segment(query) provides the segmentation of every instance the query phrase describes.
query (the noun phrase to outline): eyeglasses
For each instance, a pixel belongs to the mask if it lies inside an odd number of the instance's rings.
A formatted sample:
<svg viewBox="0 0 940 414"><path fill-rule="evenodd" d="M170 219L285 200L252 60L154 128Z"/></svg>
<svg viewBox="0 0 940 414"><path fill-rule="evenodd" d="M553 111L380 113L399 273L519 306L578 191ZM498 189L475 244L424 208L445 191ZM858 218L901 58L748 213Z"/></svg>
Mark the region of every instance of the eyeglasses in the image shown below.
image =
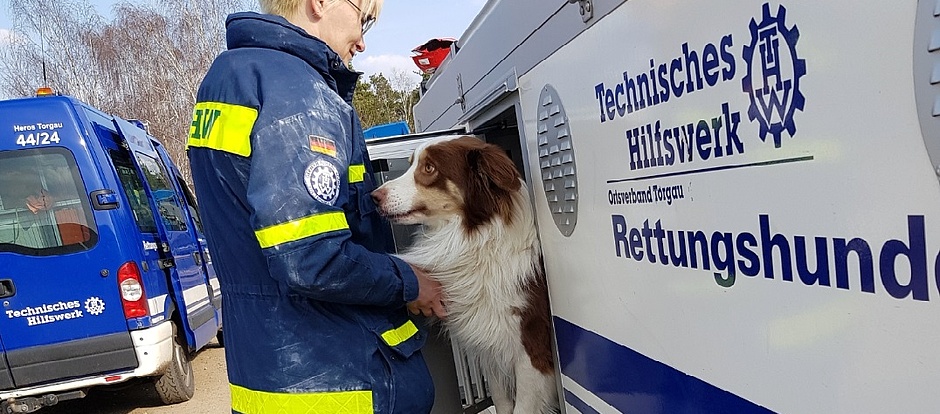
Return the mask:
<svg viewBox="0 0 940 414"><path fill-rule="evenodd" d="M361 32L363 35L372 27L375 22L375 18L370 15L364 15L362 9L358 6L351 0L346 0L351 6L355 8L361 17L361 25L362 29Z"/></svg>

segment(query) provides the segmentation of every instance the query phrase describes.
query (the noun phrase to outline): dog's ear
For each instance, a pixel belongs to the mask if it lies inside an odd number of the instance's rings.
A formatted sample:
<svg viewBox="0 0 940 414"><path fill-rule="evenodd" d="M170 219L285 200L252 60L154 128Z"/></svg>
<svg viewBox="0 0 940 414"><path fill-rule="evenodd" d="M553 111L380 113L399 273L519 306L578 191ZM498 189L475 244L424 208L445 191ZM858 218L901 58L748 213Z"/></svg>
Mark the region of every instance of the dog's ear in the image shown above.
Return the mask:
<svg viewBox="0 0 940 414"><path fill-rule="evenodd" d="M492 187L494 191L499 191L510 192L518 190L521 186L520 181L521 176L508 156L500 147L492 144L485 144L481 147L472 149L468 152L467 159L472 173L488 186Z"/></svg>
<svg viewBox="0 0 940 414"><path fill-rule="evenodd" d="M483 146L475 147L468 150L466 156L468 167L468 191L467 198L474 204L474 208L467 210L467 225L471 228L489 221L493 217L499 215L507 221L511 221L511 210L510 193L521 188L520 176L512 162L500 147L490 144L484 144Z"/></svg>

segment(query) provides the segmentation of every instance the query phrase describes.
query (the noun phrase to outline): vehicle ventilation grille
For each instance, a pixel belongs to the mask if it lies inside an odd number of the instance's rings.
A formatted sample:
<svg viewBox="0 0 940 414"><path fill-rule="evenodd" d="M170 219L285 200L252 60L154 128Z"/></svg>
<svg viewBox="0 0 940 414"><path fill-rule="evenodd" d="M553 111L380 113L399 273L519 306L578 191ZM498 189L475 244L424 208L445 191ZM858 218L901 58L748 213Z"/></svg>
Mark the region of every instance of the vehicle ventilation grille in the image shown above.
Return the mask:
<svg viewBox="0 0 940 414"><path fill-rule="evenodd" d="M571 236L577 223L578 191L577 172L572 138L566 113L558 94L551 85L545 85L540 95L538 109L537 136L540 171L545 195L555 223L561 233L566 236Z"/></svg>
<svg viewBox="0 0 940 414"><path fill-rule="evenodd" d="M914 85L918 116L920 123L923 137L929 157L935 172L940 178L940 0L918 2L913 53Z"/></svg>

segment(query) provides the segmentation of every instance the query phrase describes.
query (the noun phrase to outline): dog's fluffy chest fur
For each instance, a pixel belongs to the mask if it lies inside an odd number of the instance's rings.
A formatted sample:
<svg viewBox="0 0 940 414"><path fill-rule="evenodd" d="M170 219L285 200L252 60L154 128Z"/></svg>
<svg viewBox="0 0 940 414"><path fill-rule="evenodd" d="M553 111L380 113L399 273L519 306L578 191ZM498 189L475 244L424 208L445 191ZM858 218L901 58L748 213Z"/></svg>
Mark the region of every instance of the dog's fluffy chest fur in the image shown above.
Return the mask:
<svg viewBox="0 0 940 414"><path fill-rule="evenodd" d="M424 232L418 235L415 243L403 257L407 261L426 269L432 277L440 282L448 299L448 317L446 324L451 333L461 342L477 351L497 351L508 343L501 336L510 333L520 336L520 312L526 305L528 277L534 278L537 272L539 248L534 232L520 232L500 222L482 226L472 233L466 233L459 222L454 221L435 228L426 228Z"/></svg>

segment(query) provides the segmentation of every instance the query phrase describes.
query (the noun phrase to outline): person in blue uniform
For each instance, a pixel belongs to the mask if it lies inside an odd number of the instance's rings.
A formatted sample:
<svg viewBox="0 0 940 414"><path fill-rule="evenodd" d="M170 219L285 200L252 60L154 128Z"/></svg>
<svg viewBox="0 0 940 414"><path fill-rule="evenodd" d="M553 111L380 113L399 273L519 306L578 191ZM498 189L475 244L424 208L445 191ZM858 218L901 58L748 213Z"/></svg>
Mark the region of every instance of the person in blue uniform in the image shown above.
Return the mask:
<svg viewBox="0 0 940 414"><path fill-rule="evenodd" d="M351 105L358 74L347 67L353 55L365 49L363 35L379 14L382 0L259 0L265 14L235 13L226 20L228 50L217 56L199 87L188 144L192 175L214 264L221 278L226 359L234 413L390 413L412 414L429 412L433 402L433 384L420 350L427 334L412 321L408 311L445 317L439 286L422 271L386 253L393 248L390 227L377 213L370 193L374 188L371 166L358 117Z"/></svg>

